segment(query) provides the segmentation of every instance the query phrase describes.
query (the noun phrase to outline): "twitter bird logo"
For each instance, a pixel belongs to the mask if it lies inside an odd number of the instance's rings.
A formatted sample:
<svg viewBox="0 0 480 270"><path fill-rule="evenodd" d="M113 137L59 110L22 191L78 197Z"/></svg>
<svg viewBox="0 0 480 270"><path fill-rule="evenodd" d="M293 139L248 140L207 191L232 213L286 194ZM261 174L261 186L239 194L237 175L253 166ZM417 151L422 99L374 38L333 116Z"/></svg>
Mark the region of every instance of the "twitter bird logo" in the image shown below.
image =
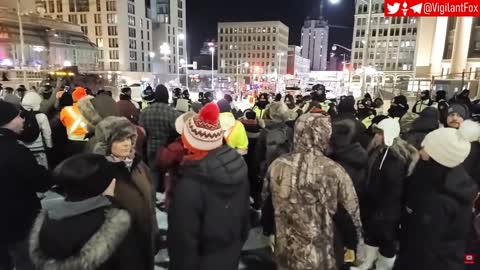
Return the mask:
<svg viewBox="0 0 480 270"><path fill-rule="evenodd" d="M388 14L391 15L395 14L399 11L400 7L400 3L395 3L392 5L391 5L387 3Z"/></svg>

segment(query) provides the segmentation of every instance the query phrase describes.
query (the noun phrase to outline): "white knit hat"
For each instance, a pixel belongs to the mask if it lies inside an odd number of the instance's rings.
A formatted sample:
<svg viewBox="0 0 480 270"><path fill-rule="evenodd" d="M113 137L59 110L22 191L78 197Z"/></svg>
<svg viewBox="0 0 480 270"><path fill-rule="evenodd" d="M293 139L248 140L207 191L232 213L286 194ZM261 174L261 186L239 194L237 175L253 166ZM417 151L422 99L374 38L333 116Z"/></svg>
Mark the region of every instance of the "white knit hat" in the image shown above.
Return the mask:
<svg viewBox="0 0 480 270"><path fill-rule="evenodd" d="M468 120L463 122L459 129L447 128L443 128L433 131L427 135L422 143L423 148L433 160L446 167L451 168L455 167L463 163L470 153L471 147L471 142L478 140L480 133L480 125L472 121Z"/></svg>
<svg viewBox="0 0 480 270"><path fill-rule="evenodd" d="M398 120L391 118L386 118L378 123L375 127L383 131L385 145L390 147L393 145L394 141L398 136L399 138L401 128Z"/></svg>

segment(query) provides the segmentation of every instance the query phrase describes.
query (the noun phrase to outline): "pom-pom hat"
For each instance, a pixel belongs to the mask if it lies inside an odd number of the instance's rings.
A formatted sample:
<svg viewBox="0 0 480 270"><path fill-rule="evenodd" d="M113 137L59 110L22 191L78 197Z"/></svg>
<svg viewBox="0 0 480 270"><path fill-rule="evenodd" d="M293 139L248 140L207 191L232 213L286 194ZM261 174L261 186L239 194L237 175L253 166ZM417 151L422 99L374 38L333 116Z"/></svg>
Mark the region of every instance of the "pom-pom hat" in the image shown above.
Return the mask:
<svg viewBox="0 0 480 270"><path fill-rule="evenodd" d="M182 134L191 146L196 149L204 151L209 151L220 147L223 143L223 136L224 134L219 121L219 116L220 112L218 106L214 103L207 103L200 111L198 115L196 115L189 113L181 115L176 122L176 129L178 133Z"/></svg>

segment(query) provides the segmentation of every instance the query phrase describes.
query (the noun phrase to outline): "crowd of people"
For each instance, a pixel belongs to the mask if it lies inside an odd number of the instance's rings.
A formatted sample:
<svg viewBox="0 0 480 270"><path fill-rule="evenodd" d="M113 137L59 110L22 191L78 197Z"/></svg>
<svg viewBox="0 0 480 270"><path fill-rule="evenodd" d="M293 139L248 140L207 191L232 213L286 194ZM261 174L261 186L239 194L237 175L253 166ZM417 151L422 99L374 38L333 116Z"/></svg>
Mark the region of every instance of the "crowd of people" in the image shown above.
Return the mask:
<svg viewBox="0 0 480 270"><path fill-rule="evenodd" d="M467 89L448 100L445 92L437 91L433 100L429 91L423 91L411 111L407 97L400 95L393 98L387 111L381 98L374 99L368 94L358 101L351 95L328 101L323 88L315 88L308 97L261 93L252 108L240 111L229 94L216 102L211 92L200 93L198 101L191 100L188 90L174 89L172 96L164 85L145 88L141 102L132 101L130 87L122 88L117 102L107 90L95 93L81 86L70 88L56 84L28 90L24 87L3 89L0 104L0 173L4 194L0 198L0 205L6 216L0 224L0 270L32 270L155 269L154 257L162 246L168 247L169 270L237 270L251 227L259 226L271 242L272 267L281 270L323 269L392 270L465 270L464 255L480 251L480 201L478 197L480 178L480 143L479 104L470 100ZM168 214L168 230L165 241L155 218L158 210ZM44 202L45 191L57 193L60 198ZM156 193L164 193L164 200L158 202Z"/></svg>

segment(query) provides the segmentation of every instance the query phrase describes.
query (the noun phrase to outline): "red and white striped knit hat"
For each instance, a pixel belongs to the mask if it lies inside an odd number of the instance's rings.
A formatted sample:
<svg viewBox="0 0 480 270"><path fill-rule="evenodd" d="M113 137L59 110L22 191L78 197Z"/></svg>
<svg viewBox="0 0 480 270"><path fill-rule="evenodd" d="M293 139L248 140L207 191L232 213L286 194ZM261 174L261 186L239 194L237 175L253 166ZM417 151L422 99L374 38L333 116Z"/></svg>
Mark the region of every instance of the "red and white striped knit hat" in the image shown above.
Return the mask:
<svg viewBox="0 0 480 270"><path fill-rule="evenodd" d="M200 111L198 115L191 117L183 117L187 115L183 115L177 118L176 125L177 132L181 133L187 140L190 145L196 149L204 151L209 151L222 146L224 133L220 125L219 118L219 107L213 102L205 105Z"/></svg>

